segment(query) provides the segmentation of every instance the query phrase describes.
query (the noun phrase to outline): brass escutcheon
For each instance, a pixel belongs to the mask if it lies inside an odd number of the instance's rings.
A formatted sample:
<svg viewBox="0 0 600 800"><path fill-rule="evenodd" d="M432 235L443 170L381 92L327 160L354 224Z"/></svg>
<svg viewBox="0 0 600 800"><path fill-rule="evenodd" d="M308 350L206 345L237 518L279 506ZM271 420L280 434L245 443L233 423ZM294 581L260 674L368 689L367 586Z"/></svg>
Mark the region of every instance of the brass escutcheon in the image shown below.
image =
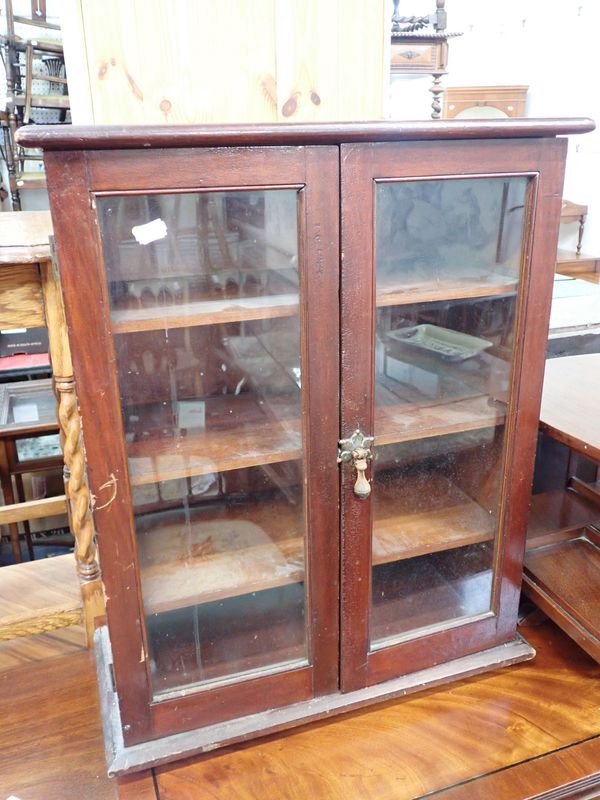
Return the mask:
<svg viewBox="0 0 600 800"><path fill-rule="evenodd" d="M374 457L371 448L375 438L371 436L365 436L361 431L357 429L350 438L339 440L338 463L352 463L357 472L356 480L353 488L355 495L361 499L365 499L369 497L371 493L371 485L366 477L366 473L368 462Z"/></svg>

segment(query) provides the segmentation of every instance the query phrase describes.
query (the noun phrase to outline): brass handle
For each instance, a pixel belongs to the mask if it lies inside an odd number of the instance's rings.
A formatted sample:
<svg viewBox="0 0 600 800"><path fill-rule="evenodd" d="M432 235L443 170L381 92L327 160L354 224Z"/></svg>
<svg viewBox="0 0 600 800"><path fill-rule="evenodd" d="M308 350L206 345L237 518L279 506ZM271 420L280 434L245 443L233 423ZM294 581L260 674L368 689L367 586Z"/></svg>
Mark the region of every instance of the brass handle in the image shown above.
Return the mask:
<svg viewBox="0 0 600 800"><path fill-rule="evenodd" d="M361 499L365 499L369 497L371 493L371 486L365 474L368 466L368 461L373 458L373 454L370 448L374 441L374 437L365 436L359 429L353 433L351 438L340 440L339 447L338 463L352 463L357 472L356 480L353 489L356 496Z"/></svg>

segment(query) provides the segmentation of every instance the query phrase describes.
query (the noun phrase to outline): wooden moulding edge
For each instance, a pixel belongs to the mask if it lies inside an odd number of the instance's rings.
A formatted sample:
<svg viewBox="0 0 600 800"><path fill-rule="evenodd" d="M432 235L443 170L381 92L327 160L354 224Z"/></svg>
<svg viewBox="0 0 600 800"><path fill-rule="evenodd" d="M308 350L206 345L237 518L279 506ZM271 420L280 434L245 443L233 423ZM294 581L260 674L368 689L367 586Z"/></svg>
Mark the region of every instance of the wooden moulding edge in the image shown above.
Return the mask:
<svg viewBox="0 0 600 800"><path fill-rule="evenodd" d="M209 752L219 748L326 718L334 714L355 710L375 701L383 701L402 697L411 693L451 681L466 678L484 671L533 659L536 651L518 634L509 642L448 662L376 685L345 694L337 693L266 711L237 719L167 736L128 747L124 747L117 696L112 684L111 673L112 657L107 627L103 626L95 632L95 649L101 712L109 777L159 766L180 759Z"/></svg>
<svg viewBox="0 0 600 800"><path fill-rule="evenodd" d="M22 146L52 150L141 149L173 147L197 147L275 145L335 145L342 143L419 140L552 137L562 135L586 133L595 129L595 122L588 118L514 118L486 120L372 121L362 122L251 124L152 126L118 126L27 125L18 130L16 140Z"/></svg>

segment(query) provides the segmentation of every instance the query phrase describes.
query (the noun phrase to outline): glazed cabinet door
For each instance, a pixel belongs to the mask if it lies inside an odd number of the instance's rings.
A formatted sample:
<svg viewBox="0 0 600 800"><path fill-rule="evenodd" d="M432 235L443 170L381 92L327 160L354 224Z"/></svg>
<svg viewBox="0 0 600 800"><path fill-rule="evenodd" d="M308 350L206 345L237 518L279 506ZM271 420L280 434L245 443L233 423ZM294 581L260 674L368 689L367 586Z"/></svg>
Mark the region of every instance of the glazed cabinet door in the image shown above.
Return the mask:
<svg viewBox="0 0 600 800"><path fill-rule="evenodd" d="M52 199L54 222L60 228L59 253L74 355L106 594L108 619L125 742L129 744L262 711L338 690L338 577L339 563L337 439L338 435L338 149L326 147L281 147L48 154L48 170L57 188Z"/></svg>
<svg viewBox="0 0 600 800"><path fill-rule="evenodd" d="M342 500L342 687L345 692L434 666L514 639L527 511L536 436L562 180L563 141L520 141L500 142L430 142L342 146L342 154Z"/></svg>

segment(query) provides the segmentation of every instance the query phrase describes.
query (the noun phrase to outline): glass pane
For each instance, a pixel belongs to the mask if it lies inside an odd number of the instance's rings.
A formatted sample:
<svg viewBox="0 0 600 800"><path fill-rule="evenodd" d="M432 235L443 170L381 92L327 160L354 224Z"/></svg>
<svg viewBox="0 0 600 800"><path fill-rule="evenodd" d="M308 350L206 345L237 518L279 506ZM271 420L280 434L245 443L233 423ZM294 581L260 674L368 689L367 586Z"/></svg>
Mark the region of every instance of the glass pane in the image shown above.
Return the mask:
<svg viewBox="0 0 600 800"><path fill-rule="evenodd" d="M285 668L307 661L303 471L298 251L298 195L294 189L98 198L98 206L107 273L137 535L153 687L156 694L192 685L206 686Z"/></svg>
<svg viewBox="0 0 600 800"><path fill-rule="evenodd" d="M36 380L22 381L0 385L0 427L14 429L57 424L57 403L52 386L52 380Z"/></svg>
<svg viewBox="0 0 600 800"><path fill-rule="evenodd" d="M47 392L22 396L16 395L11 396L9 406L7 424L12 425L25 424L47 424L56 421L56 399L50 387Z"/></svg>
<svg viewBox="0 0 600 800"><path fill-rule="evenodd" d="M19 462L63 456L60 444L60 438L58 434L51 434L32 438L17 439L15 443Z"/></svg>
<svg viewBox="0 0 600 800"><path fill-rule="evenodd" d="M373 471L373 505L371 645L375 648L492 611L493 568L501 490L517 296L520 271L527 178L389 182L377 184L377 264L375 461Z"/></svg>

